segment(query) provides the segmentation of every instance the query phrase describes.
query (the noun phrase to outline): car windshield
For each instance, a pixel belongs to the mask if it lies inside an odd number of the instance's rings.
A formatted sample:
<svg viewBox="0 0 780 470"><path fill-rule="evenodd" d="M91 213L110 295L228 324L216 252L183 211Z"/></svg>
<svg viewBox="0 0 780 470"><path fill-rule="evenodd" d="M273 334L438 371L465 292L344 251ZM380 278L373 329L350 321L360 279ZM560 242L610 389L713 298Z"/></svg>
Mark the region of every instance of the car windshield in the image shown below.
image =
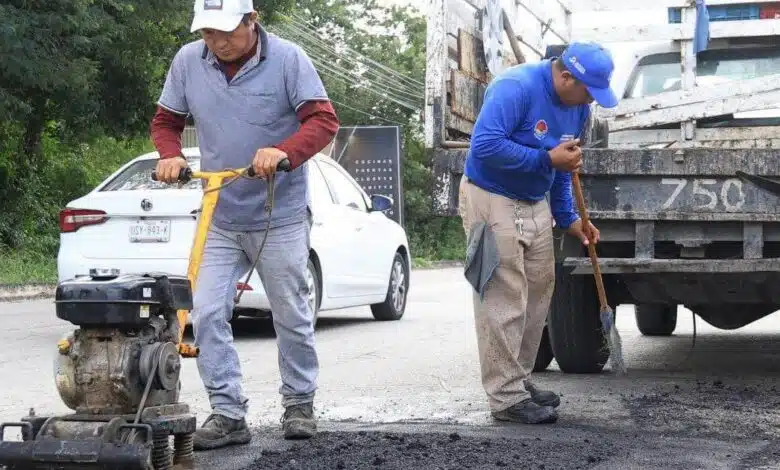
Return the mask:
<svg viewBox="0 0 780 470"><path fill-rule="evenodd" d="M163 183L157 182L151 180L151 173L155 169L158 159L147 159L138 161L130 165L117 175L102 188L101 191L123 191L138 190L167 189L174 188L177 186ZM195 157L188 157L187 160L190 167L196 172L199 168L199 158ZM202 187L202 182L199 180L193 180L182 187L188 189L198 189Z"/></svg>
<svg viewBox="0 0 780 470"><path fill-rule="evenodd" d="M752 79L780 73L780 49L751 49L709 50L701 52L697 58L697 85L704 87L716 86L734 80ZM625 98L634 98L650 96L665 92L681 90L681 74L680 55L675 52L648 56L642 59L625 94Z"/></svg>

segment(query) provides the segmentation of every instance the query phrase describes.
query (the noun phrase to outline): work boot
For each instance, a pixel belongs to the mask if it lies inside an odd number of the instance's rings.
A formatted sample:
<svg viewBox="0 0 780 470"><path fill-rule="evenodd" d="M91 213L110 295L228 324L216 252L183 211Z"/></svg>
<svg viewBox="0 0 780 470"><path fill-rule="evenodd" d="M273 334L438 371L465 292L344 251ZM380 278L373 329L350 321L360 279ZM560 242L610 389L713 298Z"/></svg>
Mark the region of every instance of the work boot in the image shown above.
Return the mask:
<svg viewBox="0 0 780 470"><path fill-rule="evenodd" d="M241 444L246 444L250 442L251 436L248 428L245 419L237 420L233 419L217 414L211 414L203 424L201 428L194 433L194 450L210 450L230 445Z"/></svg>
<svg viewBox="0 0 780 470"><path fill-rule="evenodd" d="M499 412L492 412L492 416L496 419L502 421L508 421L526 424L547 424L556 422L558 417L557 413L553 407L547 406L541 406L534 402L531 397Z"/></svg>
<svg viewBox="0 0 780 470"><path fill-rule="evenodd" d="M283 432L285 439L307 439L313 437L316 432L316 423L314 415L312 402L303 404L292 405L287 407L282 417Z"/></svg>
<svg viewBox="0 0 780 470"><path fill-rule="evenodd" d="M524 383L526 389L531 395L533 401L540 406L549 406L555 408L560 405L560 397L552 391L537 389L530 380L526 380Z"/></svg>

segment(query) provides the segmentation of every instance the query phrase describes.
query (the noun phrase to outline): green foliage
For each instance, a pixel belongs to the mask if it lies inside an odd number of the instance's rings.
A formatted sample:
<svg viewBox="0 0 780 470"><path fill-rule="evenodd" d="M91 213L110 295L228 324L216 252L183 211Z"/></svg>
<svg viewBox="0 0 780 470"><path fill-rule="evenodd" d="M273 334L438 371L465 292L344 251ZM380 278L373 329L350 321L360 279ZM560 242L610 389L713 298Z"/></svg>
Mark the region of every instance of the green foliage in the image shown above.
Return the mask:
<svg viewBox="0 0 780 470"><path fill-rule="evenodd" d="M57 210L70 198L86 190L87 170L91 165L81 148L81 142L100 142L103 135L126 139L145 134L170 59L187 32L186 19L191 11L191 0L59 0L33 1L11 0L0 4L0 131L3 138L0 149L0 210L4 215L0 228L0 245L18 249L30 243L30 234L40 234L35 247L49 253L56 244L56 223L49 229L42 228L56 222Z"/></svg>
<svg viewBox="0 0 780 470"><path fill-rule="evenodd" d="M296 9L292 14L280 16L280 22L268 29L279 35L300 44L313 60L333 102L342 125L400 125L403 133L403 179L406 222L413 256L434 259L462 259L464 251L465 239L459 218L435 216L432 212L433 179L432 164L423 146L421 117L424 103L426 20L415 8L382 7L374 0L298 0Z"/></svg>
<svg viewBox="0 0 780 470"><path fill-rule="evenodd" d="M0 219L0 232L5 232L11 243L0 244L0 249L19 249L52 257L56 256L59 235L58 214L67 202L82 196L93 188L103 179L129 160L143 153L153 150L148 139L119 140L104 136L93 139L92 142L73 145L59 141L53 133L47 130L43 134L41 144L43 157L38 171L27 173L24 179L24 188L15 199L18 205L7 210L12 217ZM0 149L0 161L4 158Z"/></svg>
<svg viewBox="0 0 780 470"><path fill-rule="evenodd" d="M40 253L34 250L10 251L12 250L0 250L0 285L52 284L56 283L57 277L56 265L53 261L51 255Z"/></svg>
<svg viewBox="0 0 780 470"><path fill-rule="evenodd" d="M124 162L153 148L147 136L149 123L171 59L180 46L197 37L188 31L192 17L192 0L3 0L0 4L0 208L0 282L51 281L58 242L58 213L68 201L83 195ZM315 62L343 125L393 124L403 126L405 213L414 258L461 259L463 251L463 236L459 219L432 216L432 165L423 147L420 117L423 107L426 26L424 17L412 8L383 8L374 0L255 0L262 22L268 29L303 46Z"/></svg>
<svg viewBox="0 0 780 470"><path fill-rule="evenodd" d="M27 138L24 151L38 152L37 144L45 123L55 120L61 136L76 139L88 138L104 131L119 135L137 132L148 127L148 115L154 103L156 87L167 68L167 61L187 30L185 20L191 11L191 0L63 0L31 1L13 0L0 5L0 16L3 20L0 35L0 88L2 96L12 98L0 101L0 116L25 123Z"/></svg>

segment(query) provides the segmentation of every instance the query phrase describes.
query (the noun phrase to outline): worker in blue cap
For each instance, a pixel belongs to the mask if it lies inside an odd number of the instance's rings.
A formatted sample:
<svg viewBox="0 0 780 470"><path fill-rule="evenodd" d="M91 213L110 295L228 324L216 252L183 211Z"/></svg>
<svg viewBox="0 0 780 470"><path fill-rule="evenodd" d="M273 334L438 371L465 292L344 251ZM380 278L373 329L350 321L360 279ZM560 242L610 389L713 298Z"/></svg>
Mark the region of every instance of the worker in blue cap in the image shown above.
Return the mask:
<svg viewBox="0 0 780 470"><path fill-rule="evenodd" d="M571 172L579 170L583 160L579 138L584 134L592 102L606 108L616 107L618 100L610 86L614 63L610 53L600 45L588 42L573 42L559 56L509 68L489 84L473 132L459 191L459 209L468 241L465 275L474 288L475 321L482 381L494 419L532 424L556 422L560 399L555 392L539 389L530 381L554 287L553 223L586 244L599 242L599 232L593 224L584 225L574 208L571 186Z"/></svg>

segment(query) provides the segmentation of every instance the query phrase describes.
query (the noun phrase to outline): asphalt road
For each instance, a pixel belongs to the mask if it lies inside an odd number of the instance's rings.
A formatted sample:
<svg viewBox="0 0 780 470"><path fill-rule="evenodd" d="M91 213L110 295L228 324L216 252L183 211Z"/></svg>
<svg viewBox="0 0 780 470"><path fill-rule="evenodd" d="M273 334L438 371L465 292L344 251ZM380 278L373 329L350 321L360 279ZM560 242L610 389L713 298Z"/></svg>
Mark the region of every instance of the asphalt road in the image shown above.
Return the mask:
<svg viewBox="0 0 780 470"><path fill-rule="evenodd" d="M554 362L547 372L535 376L538 383L562 393L559 423L542 427L496 424L490 419L479 379L470 294L459 269L413 272L411 295L406 315L400 322L375 322L367 308L322 313L316 339L321 361L320 387L316 403L321 433L313 442L288 442L281 439L279 420L281 414L276 346L272 329L264 321L238 321L234 327L251 408L250 422L257 434L252 446L198 454L198 468L385 468L643 468L780 468L780 380L780 322L777 313L737 331L718 331L698 319L696 348L691 351L692 323L690 311L682 309L677 330L672 338L645 338L637 332L631 305L618 308L618 323L629 373L625 378L604 374L575 376L560 374ZM38 414L68 412L57 396L52 375L57 342L72 327L56 319L51 300L0 304L0 385L0 421L16 421L33 406ZM185 360L182 376L184 400L190 403L201 422L208 414L208 403L192 360Z"/></svg>

